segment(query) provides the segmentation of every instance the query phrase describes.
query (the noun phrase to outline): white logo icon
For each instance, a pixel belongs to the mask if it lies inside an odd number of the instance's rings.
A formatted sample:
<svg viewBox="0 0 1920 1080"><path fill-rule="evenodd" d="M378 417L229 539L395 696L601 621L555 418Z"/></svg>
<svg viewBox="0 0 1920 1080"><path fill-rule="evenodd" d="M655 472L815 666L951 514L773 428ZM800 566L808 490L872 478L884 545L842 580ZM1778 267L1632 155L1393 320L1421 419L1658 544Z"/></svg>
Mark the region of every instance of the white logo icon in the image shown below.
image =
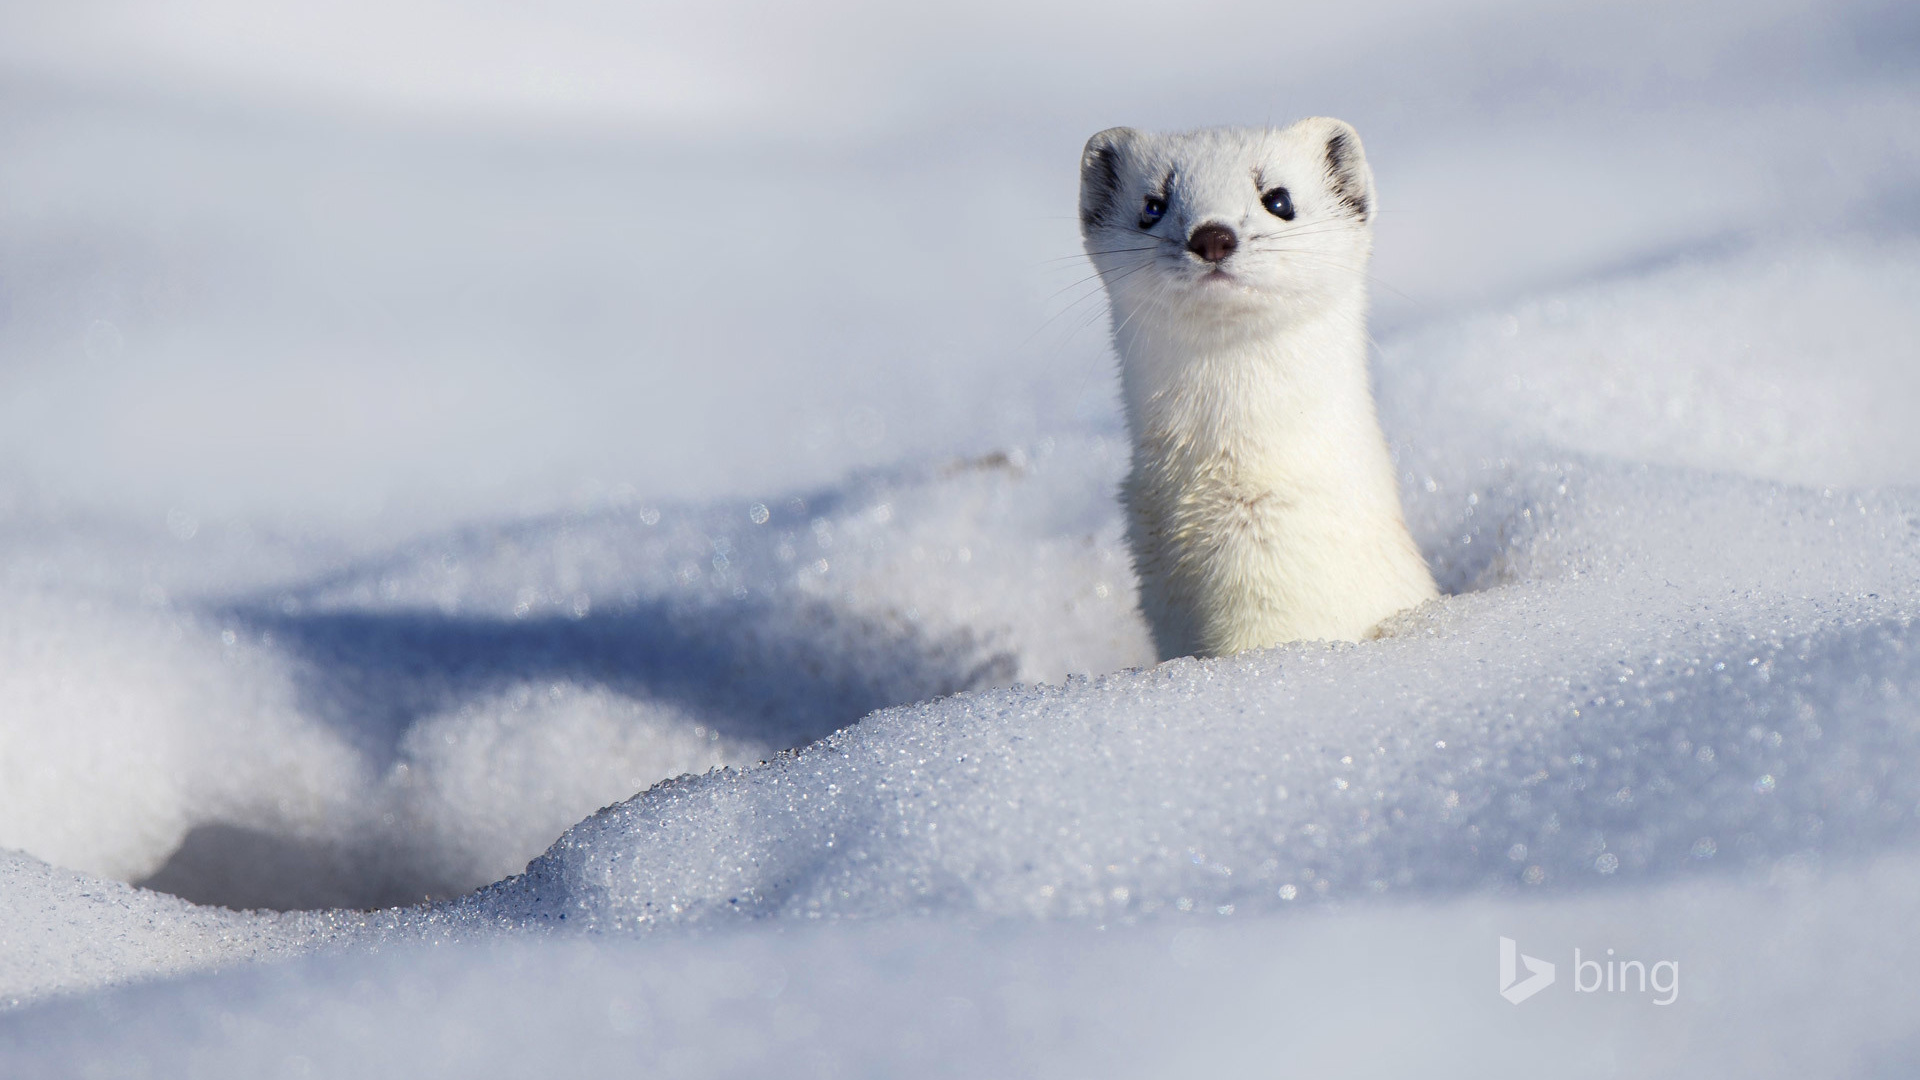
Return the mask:
<svg viewBox="0 0 1920 1080"><path fill-rule="evenodd" d="M1500 962L1500 993L1508 1002L1518 1005L1555 982L1555 964L1518 952L1515 939L1502 936L1499 940ZM1524 981L1518 981L1518 964L1523 962L1530 976Z"/></svg>

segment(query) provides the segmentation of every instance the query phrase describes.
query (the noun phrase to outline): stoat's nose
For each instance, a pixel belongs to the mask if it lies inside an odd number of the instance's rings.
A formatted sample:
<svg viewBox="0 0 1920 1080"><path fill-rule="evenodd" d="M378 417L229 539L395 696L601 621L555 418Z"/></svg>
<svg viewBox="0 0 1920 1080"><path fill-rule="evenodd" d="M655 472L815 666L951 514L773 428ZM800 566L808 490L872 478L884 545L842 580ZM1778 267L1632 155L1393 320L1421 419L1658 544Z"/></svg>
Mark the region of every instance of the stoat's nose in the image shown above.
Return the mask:
<svg viewBox="0 0 1920 1080"><path fill-rule="evenodd" d="M1237 237L1231 229L1224 225L1216 223L1209 223L1200 226L1193 231L1189 238L1187 249L1208 262L1219 263L1233 253L1237 246Z"/></svg>

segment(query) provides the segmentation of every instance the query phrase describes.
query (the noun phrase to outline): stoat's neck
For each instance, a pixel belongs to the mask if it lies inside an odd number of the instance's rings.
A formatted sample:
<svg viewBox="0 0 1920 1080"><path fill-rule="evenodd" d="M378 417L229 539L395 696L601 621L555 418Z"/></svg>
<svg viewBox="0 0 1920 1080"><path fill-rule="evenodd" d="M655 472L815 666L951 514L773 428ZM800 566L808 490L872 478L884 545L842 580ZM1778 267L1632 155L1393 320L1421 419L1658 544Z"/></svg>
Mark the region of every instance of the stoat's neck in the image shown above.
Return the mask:
<svg viewBox="0 0 1920 1080"><path fill-rule="evenodd" d="M1167 483L1185 484L1207 476L1233 485L1301 499L1319 493L1369 500L1398 499L1370 391L1367 369L1364 294L1356 290L1348 302L1332 304L1309 315L1284 318L1257 309L1202 319L1187 312L1167 310L1117 313L1116 343L1137 474L1157 474Z"/></svg>

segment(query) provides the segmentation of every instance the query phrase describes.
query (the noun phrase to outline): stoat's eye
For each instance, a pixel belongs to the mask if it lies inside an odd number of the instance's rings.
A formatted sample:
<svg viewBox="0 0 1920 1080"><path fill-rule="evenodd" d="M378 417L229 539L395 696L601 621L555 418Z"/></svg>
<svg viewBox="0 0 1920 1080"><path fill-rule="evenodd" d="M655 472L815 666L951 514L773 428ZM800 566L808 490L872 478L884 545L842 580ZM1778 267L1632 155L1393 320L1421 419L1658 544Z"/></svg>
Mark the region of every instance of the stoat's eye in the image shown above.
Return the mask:
<svg viewBox="0 0 1920 1080"><path fill-rule="evenodd" d="M1262 204L1268 212L1284 220L1292 220L1295 216L1295 211L1288 191L1283 186L1268 190L1261 197Z"/></svg>
<svg viewBox="0 0 1920 1080"><path fill-rule="evenodd" d="M1167 203L1165 199L1157 196L1147 196L1139 220L1140 228L1149 228L1160 221L1167 211Z"/></svg>

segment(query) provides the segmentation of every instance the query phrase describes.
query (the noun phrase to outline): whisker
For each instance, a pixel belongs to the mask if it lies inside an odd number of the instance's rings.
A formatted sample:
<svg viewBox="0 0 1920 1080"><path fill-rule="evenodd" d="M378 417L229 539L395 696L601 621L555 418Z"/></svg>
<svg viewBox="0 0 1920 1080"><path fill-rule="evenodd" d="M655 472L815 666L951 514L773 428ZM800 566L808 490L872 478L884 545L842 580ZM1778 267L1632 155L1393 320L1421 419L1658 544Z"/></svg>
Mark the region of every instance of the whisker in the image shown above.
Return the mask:
<svg viewBox="0 0 1920 1080"><path fill-rule="evenodd" d="M1054 323L1081 305L1101 294L1107 288L1107 283L1103 283L1099 286L1089 290L1084 294L1063 306L1061 310L1049 317L1021 342L1023 346L1030 343L1036 337ZM1146 267L1152 261L1143 259L1117 273L1112 280L1115 283L1122 281ZM1049 301L1071 288L1085 284L1101 276L1097 273L1055 292L1048 300Z"/></svg>
<svg viewBox="0 0 1920 1080"><path fill-rule="evenodd" d="M1107 255L1132 253L1155 250L1155 248L1150 247L1139 247L1119 248L1085 252L1043 260L1038 265L1045 265L1069 261L1076 259L1098 255Z"/></svg>
<svg viewBox="0 0 1920 1080"><path fill-rule="evenodd" d="M1050 302L1064 293L1101 277L1100 272L1096 271L1091 274L1078 279L1056 290L1043 299L1043 303Z"/></svg>
<svg viewBox="0 0 1920 1080"><path fill-rule="evenodd" d="M1149 305L1142 304L1135 307L1121 323L1115 327L1113 332L1116 339L1124 331L1126 327L1139 312ZM1166 287L1163 281L1160 285L1160 291L1164 292Z"/></svg>
<svg viewBox="0 0 1920 1080"><path fill-rule="evenodd" d="M1097 270L1095 272L1072 282L1049 295L1045 300L1050 301L1067 291L1101 276L1101 272ZM1151 259L1137 260L1132 266L1124 268L1128 274L1151 262ZM1140 250L1152 250L1150 249L1136 249Z"/></svg>
<svg viewBox="0 0 1920 1080"><path fill-rule="evenodd" d="M1305 236L1323 235L1350 232L1345 226L1323 225L1310 228L1306 227L1267 233L1249 234L1241 239L1248 241L1287 239Z"/></svg>

